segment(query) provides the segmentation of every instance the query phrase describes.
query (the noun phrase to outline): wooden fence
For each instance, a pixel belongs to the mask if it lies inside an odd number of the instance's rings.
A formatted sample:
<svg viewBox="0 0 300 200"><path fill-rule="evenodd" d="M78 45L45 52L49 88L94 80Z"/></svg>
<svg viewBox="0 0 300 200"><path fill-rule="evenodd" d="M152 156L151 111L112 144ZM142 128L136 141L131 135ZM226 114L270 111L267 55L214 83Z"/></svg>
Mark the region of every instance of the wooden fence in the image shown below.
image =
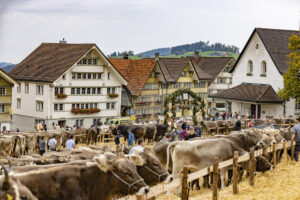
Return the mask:
<svg viewBox="0 0 300 200"><path fill-rule="evenodd" d="M160 183L150 188L150 190L147 196L141 196L131 195L117 199L120 200L128 200L155 199L155 197L166 192L176 188L181 187L181 200L188 200L188 183L198 179L211 173L213 173L212 196L213 200L218 200L218 186L219 170L226 167L232 166L233 170L232 185L233 183L233 194L238 194L238 164L243 162L250 161L249 174L249 184L254 187L255 180L254 176L256 167L255 162L255 157L262 155L266 155L273 152L273 165L275 169L277 162L276 151L282 149L284 150L283 159L286 165L288 161L287 154L287 149L291 147L291 156L294 155L295 145L295 141L290 141L277 144L273 144L273 146L268 147L254 151L254 148L251 148L250 153L239 157L239 152L234 152L234 158L221 162L219 162L219 158L217 156L213 165L195 172L188 174L188 166L185 166L183 170L183 178L178 178L167 184ZM292 161L294 157L292 156Z"/></svg>

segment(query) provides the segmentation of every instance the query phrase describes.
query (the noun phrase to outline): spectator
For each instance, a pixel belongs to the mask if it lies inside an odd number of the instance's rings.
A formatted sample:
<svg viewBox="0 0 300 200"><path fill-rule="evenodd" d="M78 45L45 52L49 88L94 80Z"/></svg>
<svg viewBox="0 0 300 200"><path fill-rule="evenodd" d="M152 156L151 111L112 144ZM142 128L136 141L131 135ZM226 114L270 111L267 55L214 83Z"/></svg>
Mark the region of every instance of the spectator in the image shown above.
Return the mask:
<svg viewBox="0 0 300 200"><path fill-rule="evenodd" d="M188 134L188 128L187 128L183 130L182 135L182 140L184 140L186 135Z"/></svg>
<svg viewBox="0 0 300 200"><path fill-rule="evenodd" d="M250 120L248 124L248 126L249 128L253 126L253 124L251 120Z"/></svg>
<svg viewBox="0 0 300 200"><path fill-rule="evenodd" d="M47 126L48 125L44 124L44 130L47 131Z"/></svg>
<svg viewBox="0 0 300 200"><path fill-rule="evenodd" d="M198 137L202 137L201 126L197 126L199 127L196 127L196 136Z"/></svg>
<svg viewBox="0 0 300 200"><path fill-rule="evenodd" d="M44 136L42 136L39 141L39 152L41 156L45 153L45 143Z"/></svg>
<svg viewBox="0 0 300 200"><path fill-rule="evenodd" d="M170 142L171 138L171 135L167 133L166 133L163 138L162 141L166 143Z"/></svg>
<svg viewBox="0 0 300 200"><path fill-rule="evenodd" d="M128 146L132 146L134 141L135 136L134 135L131 129L129 129L128 132L129 133L128 140Z"/></svg>
<svg viewBox="0 0 300 200"><path fill-rule="evenodd" d="M219 112L215 112L217 113L215 115L218 120L219 117Z"/></svg>
<svg viewBox="0 0 300 200"><path fill-rule="evenodd" d="M176 134L177 134L177 136L178 140L182 140L182 137L183 131L181 126L179 126Z"/></svg>
<svg viewBox="0 0 300 200"><path fill-rule="evenodd" d="M292 140L293 138L296 142L295 149L294 157L296 162L298 162L298 154L300 150L300 116L298 116L297 120L296 118L297 124L293 127L292 132Z"/></svg>
<svg viewBox="0 0 300 200"><path fill-rule="evenodd" d="M128 154L133 154L135 150L139 151L143 151L144 149L144 140L141 138L140 137L137 141L138 145L131 148L130 153Z"/></svg>
<svg viewBox="0 0 300 200"><path fill-rule="evenodd" d="M187 126L186 122L182 122L184 123L181 125L182 130L184 130L188 127Z"/></svg>
<svg viewBox="0 0 300 200"><path fill-rule="evenodd" d="M51 151L56 151L56 146L57 142L54 136L49 140L48 145L49 146Z"/></svg>
<svg viewBox="0 0 300 200"><path fill-rule="evenodd" d="M235 124L235 130L241 130L241 121L239 119Z"/></svg>
<svg viewBox="0 0 300 200"><path fill-rule="evenodd" d="M75 143L73 139L73 137L71 134L70 139L67 140L66 145L66 149L69 150L73 150L75 146Z"/></svg>
<svg viewBox="0 0 300 200"><path fill-rule="evenodd" d="M188 140L192 138L196 137L196 136L195 132L194 127L190 127L190 132L189 133L185 138L185 140Z"/></svg>
<svg viewBox="0 0 300 200"><path fill-rule="evenodd" d="M117 129L117 134L115 139L115 143L116 145L120 144L120 138L124 136L123 135L122 136L118 130Z"/></svg>
<svg viewBox="0 0 300 200"><path fill-rule="evenodd" d="M226 113L225 111L222 115L223 120L227 119L226 118Z"/></svg>

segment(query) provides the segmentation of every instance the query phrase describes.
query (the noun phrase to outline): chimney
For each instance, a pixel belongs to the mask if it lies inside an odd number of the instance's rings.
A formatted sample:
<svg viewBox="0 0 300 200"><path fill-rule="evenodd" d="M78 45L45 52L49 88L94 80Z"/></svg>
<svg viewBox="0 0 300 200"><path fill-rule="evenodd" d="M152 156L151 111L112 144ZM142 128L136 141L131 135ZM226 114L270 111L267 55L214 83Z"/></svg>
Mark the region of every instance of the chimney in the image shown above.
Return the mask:
<svg viewBox="0 0 300 200"><path fill-rule="evenodd" d="M123 59L128 59L128 54L127 53L123 53Z"/></svg>
<svg viewBox="0 0 300 200"><path fill-rule="evenodd" d="M155 55L155 60L159 60L159 53L156 52Z"/></svg>
<svg viewBox="0 0 300 200"><path fill-rule="evenodd" d="M199 51L195 51L194 54L195 57L194 62L196 62L197 63L199 59L200 53L199 55Z"/></svg>
<svg viewBox="0 0 300 200"><path fill-rule="evenodd" d="M65 39L64 37L63 39L58 42L61 43L66 44L67 42Z"/></svg>

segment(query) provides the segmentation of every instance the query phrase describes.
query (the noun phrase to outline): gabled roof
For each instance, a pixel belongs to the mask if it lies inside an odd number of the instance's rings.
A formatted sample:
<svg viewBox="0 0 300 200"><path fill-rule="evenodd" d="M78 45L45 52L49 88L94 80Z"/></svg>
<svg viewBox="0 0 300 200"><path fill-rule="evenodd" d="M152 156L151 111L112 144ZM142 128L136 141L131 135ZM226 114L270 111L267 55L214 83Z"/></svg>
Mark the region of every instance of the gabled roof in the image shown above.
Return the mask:
<svg viewBox="0 0 300 200"><path fill-rule="evenodd" d="M281 103L283 102L274 90L271 85L265 84L244 83L229 89L219 92L215 94L208 95L208 97L212 98L223 99L241 101L251 102L264 103Z"/></svg>
<svg viewBox="0 0 300 200"><path fill-rule="evenodd" d="M1 77L7 81L8 82L12 84L17 85L18 83L11 77L3 70L0 68L0 77Z"/></svg>
<svg viewBox="0 0 300 200"><path fill-rule="evenodd" d="M69 69L73 65L79 60L94 47L99 51L102 56L103 56L107 63L109 62L105 56L97 46L96 44L81 44L59 43L43 43L39 46L9 73L11 76L17 80L30 81L53 82ZM121 80L125 81L122 76Z"/></svg>
<svg viewBox="0 0 300 200"><path fill-rule="evenodd" d="M176 82L181 75L181 74L186 66L188 66L190 62L190 59L188 58L159 58L158 63L159 66L163 75L167 82Z"/></svg>
<svg viewBox="0 0 300 200"><path fill-rule="evenodd" d="M151 59L132 60L126 59L108 59L127 81L127 88L131 93L134 96L138 96L142 90L149 77L151 73L154 69L156 62L155 60Z"/></svg>
<svg viewBox="0 0 300 200"><path fill-rule="evenodd" d="M288 59L287 55L290 53L288 48L289 38L294 34L299 35L299 31L293 30L270 29L264 28L255 28L248 40L241 53L236 63L232 69L231 72L233 72L240 59L243 55L243 54L250 42L254 34L257 33L262 41L270 56L278 70L281 74L285 73L289 67L287 64L288 60Z"/></svg>
<svg viewBox="0 0 300 200"><path fill-rule="evenodd" d="M235 59L232 57L199 57L198 61L197 62L198 69L200 69L205 72L211 77L209 85L214 80L215 80L218 75L232 59Z"/></svg>

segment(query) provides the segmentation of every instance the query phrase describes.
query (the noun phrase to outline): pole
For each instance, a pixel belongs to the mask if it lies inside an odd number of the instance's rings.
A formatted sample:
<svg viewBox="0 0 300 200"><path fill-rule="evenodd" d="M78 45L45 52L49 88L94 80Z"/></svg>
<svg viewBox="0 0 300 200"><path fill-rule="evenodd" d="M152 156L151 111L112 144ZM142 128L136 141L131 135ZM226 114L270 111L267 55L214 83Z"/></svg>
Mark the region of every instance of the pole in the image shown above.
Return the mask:
<svg viewBox="0 0 300 200"><path fill-rule="evenodd" d="M233 163L233 180L232 184L233 188L233 194L238 194L238 159L239 155L238 151L236 151L234 152Z"/></svg>
<svg viewBox="0 0 300 200"><path fill-rule="evenodd" d="M182 185L182 190L181 195L182 193L181 199L184 200L188 200L188 180L187 182L188 176L188 168L186 166L183 168L183 172Z"/></svg>
<svg viewBox="0 0 300 200"><path fill-rule="evenodd" d="M254 180L255 164L254 149L252 146L250 149L250 158L249 162L250 160L249 175L249 184L252 186L254 186Z"/></svg>
<svg viewBox="0 0 300 200"><path fill-rule="evenodd" d="M273 164L274 168L276 168L276 164L277 164L276 160L277 160L276 148L276 144L273 144Z"/></svg>
<svg viewBox="0 0 300 200"><path fill-rule="evenodd" d="M212 200L218 200L218 186L219 170L218 168L219 158L217 157L214 158L213 171L213 181L212 192L213 190Z"/></svg>
<svg viewBox="0 0 300 200"><path fill-rule="evenodd" d="M286 142L286 140L283 144L284 154L284 164L287 165L288 165L287 153Z"/></svg>

